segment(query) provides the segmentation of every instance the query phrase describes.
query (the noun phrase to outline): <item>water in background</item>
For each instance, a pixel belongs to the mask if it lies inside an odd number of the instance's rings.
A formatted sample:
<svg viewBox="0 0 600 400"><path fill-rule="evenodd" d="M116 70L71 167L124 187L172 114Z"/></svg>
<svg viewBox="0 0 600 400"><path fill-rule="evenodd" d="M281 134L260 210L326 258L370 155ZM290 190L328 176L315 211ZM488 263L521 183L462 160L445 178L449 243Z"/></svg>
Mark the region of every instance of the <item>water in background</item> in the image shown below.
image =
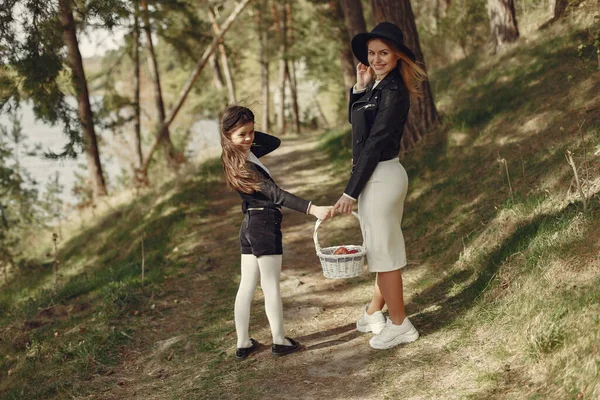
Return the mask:
<svg viewBox="0 0 600 400"><path fill-rule="evenodd" d="M77 165L87 165L85 154L81 154L76 160L49 160L40 155L36 157L20 155L22 166L32 177L37 183L41 194L44 190L45 184L57 171L60 175L59 182L64 187L62 198L65 203L75 204L77 200L71 190L76 180L75 171L87 178L87 172ZM35 119L31 104L23 103L18 114L22 128L22 132L26 137L24 144L30 148L40 143L42 153L49 151L60 154L68 140L60 126L51 126ZM190 131L188 144L184 152L190 162L197 163L207 158L216 157L220 154L220 145L217 120L200 120L193 125ZM99 150L105 179L110 182L114 180L121 174L121 170L130 171L130 160L123 160L122 157L117 157L104 147ZM9 129L13 127L10 118L5 114L0 114L0 124ZM111 133L107 133L107 138L111 137Z"/></svg>

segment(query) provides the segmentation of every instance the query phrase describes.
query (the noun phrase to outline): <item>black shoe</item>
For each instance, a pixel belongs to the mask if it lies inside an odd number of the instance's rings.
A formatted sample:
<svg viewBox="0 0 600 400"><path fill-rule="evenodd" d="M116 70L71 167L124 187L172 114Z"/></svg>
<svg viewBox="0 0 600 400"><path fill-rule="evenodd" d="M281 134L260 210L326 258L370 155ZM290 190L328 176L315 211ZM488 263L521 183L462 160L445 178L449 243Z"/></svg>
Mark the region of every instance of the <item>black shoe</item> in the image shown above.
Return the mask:
<svg viewBox="0 0 600 400"><path fill-rule="evenodd" d="M272 354L275 356L283 356L297 351L301 349L302 348L301 344L293 339L289 338L285 338L290 341L292 345L283 345L273 344L272 347Z"/></svg>
<svg viewBox="0 0 600 400"><path fill-rule="evenodd" d="M242 348L237 348L236 351L236 360L243 360L247 358L252 352L256 351L259 347L259 342L252 338L250 338L251 345L250 347Z"/></svg>

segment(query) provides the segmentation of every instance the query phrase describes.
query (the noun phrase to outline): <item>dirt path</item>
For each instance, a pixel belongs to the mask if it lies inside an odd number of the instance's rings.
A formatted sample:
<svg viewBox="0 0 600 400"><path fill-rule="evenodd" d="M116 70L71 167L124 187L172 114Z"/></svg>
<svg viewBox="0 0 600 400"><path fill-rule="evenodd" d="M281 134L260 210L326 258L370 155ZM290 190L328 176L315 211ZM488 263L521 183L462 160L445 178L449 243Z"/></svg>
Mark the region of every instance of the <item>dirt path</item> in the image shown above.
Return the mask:
<svg viewBox="0 0 600 400"><path fill-rule="evenodd" d="M250 334L262 343L261 350L247 361L236 363L233 357L235 342L233 319L233 303L239 276L238 230L241 218L239 198L222 187L215 187L209 205L212 211L208 217L190 221L195 224L194 249L186 256L194 258L197 268L167 282L165 292L156 294L155 314L145 318L136 331L132 344L123 350L123 362L104 376L97 376L90 383L97 393L85 398L104 399L295 398L366 399L384 398L390 391L381 387L391 375L382 373L388 369L412 381L430 379L435 372L422 369L407 368L426 346L429 356L437 351L425 337L414 344L383 352L374 351L367 345L371 335L361 335L355 329L355 322L370 296L372 275L366 273L352 280L328 280L323 277L313 244L314 217L284 210L284 265L281 282L287 335L299 339L307 349L290 357L275 358L270 355L270 333L264 312L262 292L256 291ZM264 160L281 187L321 205L333 204L342 191L345 177L332 177L325 155L315 151L318 136L284 140L283 147ZM323 240L360 240L357 222L349 217L340 217L322 224ZM413 284L424 272L411 266L405 273L406 297L410 300Z"/></svg>

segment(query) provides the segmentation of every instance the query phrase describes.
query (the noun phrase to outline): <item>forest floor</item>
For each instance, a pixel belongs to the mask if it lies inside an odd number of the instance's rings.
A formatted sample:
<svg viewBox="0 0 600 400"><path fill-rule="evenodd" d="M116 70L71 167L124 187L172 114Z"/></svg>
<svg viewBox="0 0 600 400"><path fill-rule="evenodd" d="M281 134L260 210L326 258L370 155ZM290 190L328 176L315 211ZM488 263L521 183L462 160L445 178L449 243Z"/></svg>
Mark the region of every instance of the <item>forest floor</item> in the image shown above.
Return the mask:
<svg viewBox="0 0 600 400"><path fill-rule="evenodd" d="M235 337L233 318L233 304L239 273L238 235L241 218L239 197L220 185L212 188L210 195L210 214L196 229L197 267L168 282L165 286L169 288L156 306L162 312L137 329L132 346L128 346L123 362L114 368L108 377L98 377L90 382L103 392L88 396L96 399L231 398L381 398L383 393L379 385L380 368L389 369L396 375L407 368L412 358L417 358L422 349L431 346L427 335L433 331L423 326L423 338L417 344L385 352L377 352L368 346L370 335L360 335L355 329L355 323L370 295L370 285L364 283L374 278L366 273L362 277L349 280L330 280L323 277L313 242L314 217L284 210L284 263L281 282L287 335L299 340L305 348L302 352L281 358L272 357L270 350L271 338L260 289L255 297L250 332L262 344L259 352L241 363L234 359ZM331 176L326 157L316 146L319 138L315 134L285 141L281 149L265 158L265 162L282 187L324 205L333 203L339 191L330 190L329 186L338 180ZM358 223L350 217L339 217L321 224L321 242L327 240L327 225L359 231ZM416 280L424 270L413 264L405 273L407 299L410 303L412 289L410 282ZM217 347L210 352L194 351L197 347ZM356 233L350 235L360 240Z"/></svg>
<svg viewBox="0 0 600 400"><path fill-rule="evenodd" d="M393 376L399 387L429 391L422 386L439 382L436 377L451 375L457 364L466 360L443 353L443 346L456 336L452 331L440 332L438 322L422 316L417 325L423 336L417 343L387 351L376 351L369 347L370 334L360 335L355 328L355 322L370 297L372 274L349 280L330 280L323 277L312 238L314 217L286 210L284 214L284 263L281 282L287 335L297 339L305 346L303 352L276 359L270 352L271 337L264 310L260 289L254 301L250 333L261 343L260 351L241 363L234 359L235 341L233 306L239 266L238 236L241 217L239 197L220 185L210 189L210 214L196 229L197 267L166 283L167 291L155 306L161 311L137 328L134 341L125 351L122 363L112 369L109 376L95 378L88 384L98 388L98 393L85 397L95 399L234 398L343 398L350 399L383 398L390 389L381 385L382 378ZM284 141L283 147L264 160L282 187L324 205L332 204L341 193L328 187L339 179L332 176L325 155L316 148L318 136L310 136ZM410 264L405 271L405 294L410 315L420 311L410 301L416 290L413 284L427 271L422 265ZM359 231L358 223L350 217L341 216L321 224L321 241L326 240L328 227ZM445 296L442 287L431 293L432 303ZM208 352L194 350L200 347L214 347ZM356 239L361 240L355 232L348 235Z"/></svg>

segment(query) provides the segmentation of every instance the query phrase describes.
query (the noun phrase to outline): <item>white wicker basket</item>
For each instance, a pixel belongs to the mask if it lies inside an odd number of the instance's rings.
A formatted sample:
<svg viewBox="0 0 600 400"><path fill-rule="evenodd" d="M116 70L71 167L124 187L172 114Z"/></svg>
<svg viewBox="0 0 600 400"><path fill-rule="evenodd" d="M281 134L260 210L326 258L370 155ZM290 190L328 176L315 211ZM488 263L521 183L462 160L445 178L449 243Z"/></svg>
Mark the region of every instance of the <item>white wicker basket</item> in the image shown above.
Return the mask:
<svg viewBox="0 0 600 400"><path fill-rule="evenodd" d="M333 254L340 246L335 246L322 248L318 241L318 230L322 222L319 218L316 223L313 237L315 245L316 253L320 260L325 278L338 279L355 277L361 274L364 265L366 252L367 252L364 239L365 237L361 224L361 230L363 241L363 245L343 245L349 250L355 249L359 252L352 254ZM351 213L358 219L360 225L360 216L355 212Z"/></svg>

